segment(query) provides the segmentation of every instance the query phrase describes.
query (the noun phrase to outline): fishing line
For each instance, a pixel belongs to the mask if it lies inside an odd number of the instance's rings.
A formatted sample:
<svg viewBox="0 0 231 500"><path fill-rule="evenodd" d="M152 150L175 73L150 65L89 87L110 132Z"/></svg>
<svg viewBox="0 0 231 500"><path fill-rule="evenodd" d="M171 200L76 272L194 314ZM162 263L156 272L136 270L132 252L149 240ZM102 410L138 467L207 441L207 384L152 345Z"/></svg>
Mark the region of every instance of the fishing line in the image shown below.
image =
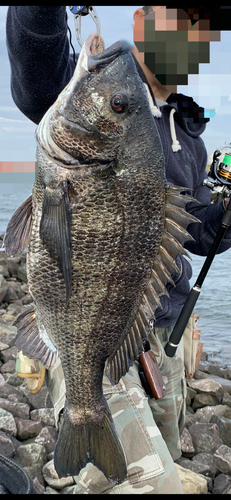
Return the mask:
<svg viewBox="0 0 231 500"><path fill-rule="evenodd" d="M69 42L71 47L73 51L73 59L75 66L76 64L76 55L74 47L72 43L72 34L70 28L68 24L68 16L66 12L66 17L67 27L69 34Z"/></svg>

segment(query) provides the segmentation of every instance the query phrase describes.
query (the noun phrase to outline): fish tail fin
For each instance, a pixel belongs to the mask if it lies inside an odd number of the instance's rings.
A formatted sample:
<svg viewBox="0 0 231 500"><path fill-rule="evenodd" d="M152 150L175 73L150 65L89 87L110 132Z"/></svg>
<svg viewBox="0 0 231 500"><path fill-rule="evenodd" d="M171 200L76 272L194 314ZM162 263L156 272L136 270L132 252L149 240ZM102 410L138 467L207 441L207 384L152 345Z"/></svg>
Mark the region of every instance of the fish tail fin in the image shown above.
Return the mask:
<svg viewBox="0 0 231 500"><path fill-rule="evenodd" d="M59 477L73 476L78 475L81 469L85 467L88 462L91 462L102 471L110 483L115 484L119 484L125 480L127 472L125 457L115 429L112 417L109 410L105 406L102 417L99 422L91 422L84 425L77 425L73 423L67 410L64 410L63 419L55 449L54 456L54 465Z"/></svg>

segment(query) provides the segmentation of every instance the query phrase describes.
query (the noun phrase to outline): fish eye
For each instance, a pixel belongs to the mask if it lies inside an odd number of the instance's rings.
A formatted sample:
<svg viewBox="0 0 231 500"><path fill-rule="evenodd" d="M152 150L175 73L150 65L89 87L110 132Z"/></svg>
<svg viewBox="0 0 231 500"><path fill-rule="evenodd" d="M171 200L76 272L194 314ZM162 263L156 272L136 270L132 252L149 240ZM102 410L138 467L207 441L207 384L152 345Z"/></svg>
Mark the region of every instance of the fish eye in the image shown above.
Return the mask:
<svg viewBox="0 0 231 500"><path fill-rule="evenodd" d="M114 111L117 113L123 113L126 111L128 104L128 100L127 95L121 92L116 92L111 98L111 99L110 103L113 110Z"/></svg>

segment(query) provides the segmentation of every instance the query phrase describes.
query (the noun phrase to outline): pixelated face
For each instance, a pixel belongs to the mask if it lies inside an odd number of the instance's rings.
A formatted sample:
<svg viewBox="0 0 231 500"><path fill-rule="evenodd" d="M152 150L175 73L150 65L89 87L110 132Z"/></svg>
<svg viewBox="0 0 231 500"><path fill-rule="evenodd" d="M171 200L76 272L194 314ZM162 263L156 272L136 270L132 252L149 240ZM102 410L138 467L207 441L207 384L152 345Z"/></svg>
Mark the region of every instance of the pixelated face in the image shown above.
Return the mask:
<svg viewBox="0 0 231 500"><path fill-rule="evenodd" d="M210 63L210 41L220 41L220 31L210 31L210 17L208 12L199 20L199 10L193 7L186 12L182 9L174 8L168 8L165 6L149 6L144 9L137 9L134 15L134 42L142 57L144 62L148 68L156 77L162 85L184 85L188 84L188 74L199 74L199 63Z"/></svg>

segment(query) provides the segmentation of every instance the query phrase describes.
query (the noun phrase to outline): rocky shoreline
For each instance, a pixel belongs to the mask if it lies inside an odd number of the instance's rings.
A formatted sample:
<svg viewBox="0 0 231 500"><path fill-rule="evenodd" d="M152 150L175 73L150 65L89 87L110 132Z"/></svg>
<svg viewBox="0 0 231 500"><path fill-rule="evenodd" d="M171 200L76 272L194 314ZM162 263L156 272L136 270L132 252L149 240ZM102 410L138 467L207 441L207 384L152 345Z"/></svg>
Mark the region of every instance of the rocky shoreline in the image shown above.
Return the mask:
<svg viewBox="0 0 231 500"><path fill-rule="evenodd" d="M18 377L15 370L17 349L14 344L17 331L12 324L18 314L27 308L32 299L28 290L26 270L26 254L10 258L1 250L0 255L0 453L20 463L28 473L34 484L35 489L41 494L80 494L81 492L71 477L59 479L53 464L54 449L57 438L52 403L45 382L37 395L30 392L24 379ZM185 493L208 494L231 494L231 367L221 367L217 362L208 361L207 353L202 353L202 359L193 379L187 381L187 412L185 425L181 434L182 457L176 461ZM5 492L0 483L0 494ZM0 238L0 248L2 245L3 234Z"/></svg>

